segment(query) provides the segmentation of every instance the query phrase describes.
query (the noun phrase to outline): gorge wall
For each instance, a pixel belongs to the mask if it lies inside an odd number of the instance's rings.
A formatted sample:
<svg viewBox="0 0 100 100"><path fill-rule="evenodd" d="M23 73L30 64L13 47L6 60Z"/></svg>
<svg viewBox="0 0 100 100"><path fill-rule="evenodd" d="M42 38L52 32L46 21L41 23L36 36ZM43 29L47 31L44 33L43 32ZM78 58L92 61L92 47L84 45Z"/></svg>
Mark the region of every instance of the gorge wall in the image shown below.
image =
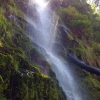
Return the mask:
<svg viewBox="0 0 100 100"><path fill-rule="evenodd" d="M0 3L0 96L1 100L41 100L55 100L66 100L65 94L60 86L55 74L52 70L50 65L43 55L37 51L35 47L36 45L32 43L29 38L30 33L28 29L31 27L25 19L27 14L33 14L31 15L34 19L37 18L36 13L36 12L32 13L31 10L27 10L28 5L28 0L1 0ZM77 0L53 0L50 4L51 8L56 11L59 17L57 35L56 39L57 41L58 42L54 43L53 52L57 53L61 58L62 60L66 62L67 58L67 54L68 50L72 51L77 58L89 65L100 68L100 39L99 41L100 35L100 28L99 30L100 23L100 19L98 14L93 14L93 9L92 11L90 5L85 2L85 0L80 0L83 1ZM74 68L73 69L73 73L77 74L77 79L80 83L81 85L79 86L84 86L88 89L87 90L93 99L94 100L100 100L100 77L94 74L92 74L86 71L81 69L73 64L69 63L70 67ZM41 51L45 52L44 50ZM56 47L56 52L55 50ZM41 66L43 67L38 67Z"/></svg>

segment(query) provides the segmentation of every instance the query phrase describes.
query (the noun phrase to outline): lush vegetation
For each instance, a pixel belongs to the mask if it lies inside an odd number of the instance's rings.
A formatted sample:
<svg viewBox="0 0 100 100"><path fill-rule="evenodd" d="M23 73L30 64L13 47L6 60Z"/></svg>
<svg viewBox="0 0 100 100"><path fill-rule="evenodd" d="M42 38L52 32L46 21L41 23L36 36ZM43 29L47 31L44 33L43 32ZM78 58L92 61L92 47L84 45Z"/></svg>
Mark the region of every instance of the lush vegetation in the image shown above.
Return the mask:
<svg viewBox="0 0 100 100"><path fill-rule="evenodd" d="M100 39L99 41L100 35L100 28L99 30L100 22L100 18L99 13L94 13L94 9L93 8L92 10L90 5L86 3L86 0L81 0L83 1L78 0L74 0L68 1L70 0L64 0L60 6L58 10L58 14L60 19L59 20L59 24L60 26L64 26L67 28L67 32L66 32L61 29L60 28L59 35L62 37L57 37L62 40L63 46L66 48L64 48L66 51L69 50L73 51L74 55L79 59L83 61L87 64L95 67L99 67L100 68L100 48ZM100 77L87 72L76 67L74 67L76 74L78 74L79 77L81 81L81 84L84 84L89 91L93 98L93 100L99 100L100 98ZM67 54L65 53L64 53L65 55ZM72 66L74 66L73 64Z"/></svg>
<svg viewBox="0 0 100 100"><path fill-rule="evenodd" d="M81 49L79 50L84 53L81 54L85 55L83 54L89 55L87 54L91 53L90 56L91 54L93 59L95 56L98 60L99 58L99 44L100 32L99 28L100 24L100 19L99 14L95 13L94 15L93 10L91 10L91 6L90 6L85 2L81 2L78 0L73 0L73 3L67 2L67 6L65 8L64 5L60 6L58 13L60 17L60 21L62 25L66 25L66 27L68 27L71 31L73 33L69 34L72 35L76 41L77 41L79 45L75 47L76 52L76 54L79 49ZM92 62L91 61L92 65L97 66L95 63L96 62ZM88 63L90 63L89 61ZM87 57L86 58L87 60Z"/></svg>
<svg viewBox="0 0 100 100"><path fill-rule="evenodd" d="M37 64L39 63L37 61L36 63L37 56L42 56L34 47L27 36L28 32L27 34L26 28L28 25L28 23L24 20L25 16L25 12L24 12L26 4L26 1L22 0L20 4L15 3L18 1L10 0L1 0L0 3L0 100L63 100L61 99L65 100L65 96L63 92L62 94L62 90L59 86L59 84L56 79L55 75L51 69L50 68L51 75L53 78L54 76L53 81L50 77L40 73L40 70ZM54 80L56 83L56 84L53 82ZM23 13L22 11L23 9Z"/></svg>
<svg viewBox="0 0 100 100"><path fill-rule="evenodd" d="M25 21L25 15L27 11L27 4L28 0L23 0L19 1L15 0L1 0L0 3L0 100L54 100L66 100L66 98L60 87L55 75L51 69L49 63L44 59L43 55L38 52L31 43L27 35L26 27L30 25ZM56 38L61 39L61 40L63 44L60 44L56 47L59 47L58 51L65 59L66 57L66 51L69 50L73 51L73 52L79 59L84 61L88 64L96 67L100 67L100 43L99 45L100 39L100 27L99 29L100 23L100 18L99 14L94 13L94 11L89 4L86 3L86 0L82 0L82 2L79 1L81 0L63 0L63 2L62 3L57 0L52 0L51 4L51 8L56 10L59 17L59 25L62 26L66 26L67 28L67 32L64 32L60 30L58 30L58 35L60 35ZM82 70L76 67L74 69L80 80L80 83L85 85L85 86L90 93L94 100L100 100L100 77L97 76ZM51 77L49 77L41 73L39 67L37 66L42 64L45 68L49 69L49 73L47 74Z"/></svg>

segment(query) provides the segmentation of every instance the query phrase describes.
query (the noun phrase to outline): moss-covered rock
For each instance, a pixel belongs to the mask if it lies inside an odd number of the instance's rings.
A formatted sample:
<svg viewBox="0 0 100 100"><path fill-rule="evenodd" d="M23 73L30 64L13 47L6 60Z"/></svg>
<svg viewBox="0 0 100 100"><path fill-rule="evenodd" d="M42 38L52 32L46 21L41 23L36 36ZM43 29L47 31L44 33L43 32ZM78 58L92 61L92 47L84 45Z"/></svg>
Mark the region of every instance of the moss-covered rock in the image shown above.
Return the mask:
<svg viewBox="0 0 100 100"><path fill-rule="evenodd" d="M50 78L44 75L42 75L39 73L32 72L27 70L19 70L19 71L13 74L10 78L10 83L7 90L4 91L6 97L12 100L18 100L16 99L21 100L40 100L41 97L41 100L46 100L44 99L53 100L58 100L58 93L53 82L52 82Z"/></svg>
<svg viewBox="0 0 100 100"><path fill-rule="evenodd" d="M59 42L59 46L61 42L62 43L62 47L63 47L65 48L61 51L59 48L60 52L59 54L62 58L62 55L61 55L64 51L65 55L65 60L68 60L66 59L67 57L67 51L72 51L73 53L79 60L84 61L84 64L85 62L88 66L89 65L96 67L99 67L99 64L98 64L100 61L98 57L96 56L95 55L92 48L91 47L88 42L84 39L84 40L77 38L75 38L75 33L74 35L71 31L71 29L67 32L66 33L62 30L59 28L57 40L62 40ZM90 95L91 99L95 100L99 100L100 98L100 94L99 96L100 91L99 86L100 88L100 76L94 75L93 74L86 71L75 65L71 63L70 64L71 69L72 67L73 73L77 75L77 79L80 84L81 88L83 85L86 89L87 93L90 93L87 95ZM98 47L100 46L95 46L95 51L97 47L100 48ZM90 42L94 43L93 41ZM97 43L96 45L98 45ZM84 91L83 92L84 94Z"/></svg>
<svg viewBox="0 0 100 100"><path fill-rule="evenodd" d="M50 78L40 73L38 68L35 67L28 62L23 58L19 57L21 56L16 57L15 55L15 57L8 54L6 54L0 53L0 63L1 61L0 66L0 93L2 97L7 98L7 100L18 100L16 99L23 100L21 99L30 100L40 100L41 97L41 100L46 100L44 99L53 100L59 100L58 92L57 91L56 87L53 82Z"/></svg>
<svg viewBox="0 0 100 100"><path fill-rule="evenodd" d="M51 69L49 64L46 60L43 55L38 52L27 36L28 32L27 30L26 32L26 28L28 25L28 23L24 20L27 6L28 1L26 0L21 0L21 2L18 2L18 0L1 0L0 3L0 48L0 100L63 100L67 97L65 97L64 92L62 95L62 89L59 87L58 82L55 75ZM49 75L50 76L54 79L53 80L49 77L43 74L41 74L39 67L40 65L44 67L44 68L47 67Z"/></svg>

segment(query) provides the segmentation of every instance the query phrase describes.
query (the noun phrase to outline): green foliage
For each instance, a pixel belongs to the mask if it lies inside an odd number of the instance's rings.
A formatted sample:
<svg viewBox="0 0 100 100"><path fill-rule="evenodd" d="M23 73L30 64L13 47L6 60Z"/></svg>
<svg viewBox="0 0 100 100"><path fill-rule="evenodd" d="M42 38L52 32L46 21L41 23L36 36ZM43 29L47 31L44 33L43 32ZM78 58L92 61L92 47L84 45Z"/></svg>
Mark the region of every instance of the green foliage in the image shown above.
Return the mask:
<svg viewBox="0 0 100 100"><path fill-rule="evenodd" d="M100 98L100 82L94 78L90 75L88 75L85 79L85 81L88 87L87 88L89 89L92 96L94 100L99 100Z"/></svg>
<svg viewBox="0 0 100 100"><path fill-rule="evenodd" d="M87 50L87 49L83 44L81 40L77 40L79 44L76 48L75 46L75 50L76 54L80 52L81 52L81 54L84 58L83 54L84 56L85 54L89 56L91 56L91 52Z"/></svg>
<svg viewBox="0 0 100 100"><path fill-rule="evenodd" d="M71 20L71 26L77 29L78 28L80 30L82 30L88 27L90 27L91 23L89 20L83 20L77 19L79 20Z"/></svg>
<svg viewBox="0 0 100 100"><path fill-rule="evenodd" d="M14 80L11 80L10 83L14 82L13 83L13 87L11 91L11 89L7 89L10 91L6 92L8 93L6 94L11 93L11 98L9 97L11 100L17 100L15 99L22 100L39 100L41 97L41 100L46 100L44 99L53 100L58 100L58 93L56 89L54 84L49 77L44 77L44 75L42 75L39 73L34 73L33 75L31 74L33 76L30 76L26 73L31 73L31 71L20 70L19 69L20 73L16 73L13 77L12 75L12 79L14 76ZM11 87L10 85L9 87Z"/></svg>
<svg viewBox="0 0 100 100"><path fill-rule="evenodd" d="M0 100L7 100L4 96L0 94Z"/></svg>
<svg viewBox="0 0 100 100"><path fill-rule="evenodd" d="M14 70L16 71L18 67L17 66L18 65L18 62L15 61L14 58L11 55L4 55L4 54L0 53L0 61L1 63L0 63L0 94L2 94L3 93L3 91L7 89L9 83L10 76L13 70L14 71ZM2 97L2 100L3 100L3 97ZM17 68L16 67L17 67ZM4 100L5 100L5 99Z"/></svg>
<svg viewBox="0 0 100 100"><path fill-rule="evenodd" d="M58 13L60 17L60 23L65 25L66 27L70 29L71 32L68 31L67 34L67 38L63 37L61 38L65 38L63 45L66 46L65 49L69 49L73 51L76 57L77 57L81 60L85 61L87 64L95 67L99 67L100 65L100 31L100 15L95 13L94 12L90 5L86 3L86 0L81 0L83 2L80 2L80 0L65 0L64 1L65 4L67 1L67 5L66 7L63 3L59 9ZM88 90L86 91L90 92L91 96L92 96L93 100L100 100L100 83L99 76L93 75L91 72L90 74L87 72L83 70L79 69L75 67L76 71L80 77L82 82L82 84L84 84ZM68 36L68 32L72 36L74 41L72 43L72 41ZM62 33L63 35L63 32Z"/></svg>
<svg viewBox="0 0 100 100"><path fill-rule="evenodd" d="M63 22L65 19L65 22L67 17L66 12L67 14L66 10L67 8L60 7L58 13L60 17L60 18Z"/></svg>
<svg viewBox="0 0 100 100"><path fill-rule="evenodd" d="M8 74L6 72L7 69L9 69L17 71L18 69L18 61L15 60L13 56L9 55L5 55L1 53L0 54L0 63L1 61L0 66L0 74L2 75L6 74L4 75ZM8 75L9 77L10 72Z"/></svg>
<svg viewBox="0 0 100 100"><path fill-rule="evenodd" d="M59 15L60 15L63 22L65 22L65 24L71 28L79 31L85 34L82 34L86 36L88 37L87 33L88 34L90 35L88 36L92 36L91 32L92 33L93 32L91 22L88 18L88 16L80 13L75 7L69 6L67 7L69 8L64 8L60 7L59 11Z"/></svg>
<svg viewBox="0 0 100 100"><path fill-rule="evenodd" d="M78 12L79 11L75 9L77 8L70 6L67 7L69 8L63 8L61 6L59 10L59 14L62 18L62 15L64 17L65 16L64 20L66 17L66 19L71 20L80 20L78 19L83 20L84 20L88 19L87 15L84 15Z"/></svg>
<svg viewBox="0 0 100 100"><path fill-rule="evenodd" d="M99 40L95 38L99 38L97 36L97 34L95 34L95 30L96 31L100 32L99 23L100 23L99 19L99 15L98 14L94 14L92 11L90 6L85 2L79 3L81 2L77 0L76 2L73 0L73 3L70 3L68 0L67 3L69 3L68 7L60 7L58 12L61 19L64 24L76 31L78 31L82 33L82 35L86 37L86 39L92 39L94 36L95 40Z"/></svg>
<svg viewBox="0 0 100 100"><path fill-rule="evenodd" d="M100 27L99 29L100 24L100 20L94 20L92 24L93 26L94 31L99 31L100 33Z"/></svg>
<svg viewBox="0 0 100 100"><path fill-rule="evenodd" d="M5 32L6 30L7 21L4 15L2 14L0 14L0 28L2 32L2 28Z"/></svg>
<svg viewBox="0 0 100 100"><path fill-rule="evenodd" d="M12 14L15 16L24 17L24 14L20 9L19 10L14 2L13 6L12 3L7 5L11 15Z"/></svg>
<svg viewBox="0 0 100 100"><path fill-rule="evenodd" d="M0 13L3 14L4 14L4 10L2 6L0 8Z"/></svg>
<svg viewBox="0 0 100 100"><path fill-rule="evenodd" d="M52 100L60 100L60 96L54 83L50 78L40 73L40 71L37 67L37 65L33 62L32 61L32 56L35 60L36 54L37 56L39 55L41 56L38 51L34 48L26 35L25 29L26 29L27 24L25 20L24 19L25 16L23 12L18 7L14 0L1 0L0 2L0 6L2 4L0 7L0 100L42 100L47 100L45 99ZM9 17L11 13L12 17L12 18Z"/></svg>
<svg viewBox="0 0 100 100"><path fill-rule="evenodd" d="M71 43L72 40L68 38L68 40L66 37L66 41L63 42L66 42L68 48L65 48L72 50L76 56L80 59L85 61L86 63L94 66L95 67L99 67L100 55L100 22L100 18L99 14L94 14L94 12L89 5L85 2L87 0L82 0L82 4L80 1L81 0L70 0L72 1L67 0L67 6L63 6L59 8L58 15L59 13L61 23L62 23L71 30L70 35L78 42L76 43L73 42L73 46ZM89 73L84 71L80 69L76 70L78 69L75 66L76 71L80 77L82 82L82 84L84 84L90 93L93 99L94 100L100 100L100 79L98 82L98 76L89 74ZM96 60L97 58L97 62ZM93 77L94 76L96 77Z"/></svg>

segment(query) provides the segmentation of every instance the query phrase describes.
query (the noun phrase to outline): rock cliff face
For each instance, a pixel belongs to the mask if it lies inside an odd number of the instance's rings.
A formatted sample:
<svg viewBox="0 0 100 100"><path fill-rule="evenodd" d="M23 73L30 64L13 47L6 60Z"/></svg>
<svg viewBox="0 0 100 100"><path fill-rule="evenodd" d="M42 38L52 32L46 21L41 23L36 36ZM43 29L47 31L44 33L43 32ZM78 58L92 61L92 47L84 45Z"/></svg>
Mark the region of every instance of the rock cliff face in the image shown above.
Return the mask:
<svg viewBox="0 0 100 100"><path fill-rule="evenodd" d="M66 100L65 94L59 86L59 83L56 78L55 74L52 70L48 61L46 61L45 57L36 50L35 46L36 45L31 43L31 42L27 36L28 35L30 34L28 30L25 30L30 27L31 27L27 22L25 19L26 15L30 13L33 18L36 18L36 12L32 13L28 10L27 9L28 0L1 0L0 3L0 99L3 100ZM83 3L80 3L80 0L52 0L50 7L53 9L58 12L59 18L59 22L57 36L56 38L58 42L54 43L53 52L54 52L65 60L67 60L67 51L69 50L73 51L74 55L79 59L83 61L87 64L96 67L100 68L100 53L99 49L100 49L99 41L100 36L98 32L100 31L98 22L100 22L98 15L96 14L93 15L93 11L91 10L89 5L83 0ZM78 78L81 84L86 86L87 90L91 95L94 100L100 100L100 77L99 77L79 68L73 64L70 64ZM85 18L87 22L83 22ZM91 18L91 22L87 20ZM81 23L80 24L80 20L83 20ZM84 23L86 24L86 28L84 24ZM97 34L92 34L92 33L96 33ZM45 52L44 49L43 52ZM56 52L55 50L56 47Z"/></svg>
<svg viewBox="0 0 100 100"><path fill-rule="evenodd" d="M91 6L88 4L83 0L80 3L80 0L63 0L62 4L60 5L58 13L59 17L58 33L57 38L57 43L55 43L55 47L58 48L56 52L58 54L66 60L67 60L67 52L70 50L75 56L77 58L81 61L88 65L93 66L97 68L100 68L100 56L99 58L100 53L98 47L99 49L99 45L100 41L98 39L100 32L99 28L97 24L100 20L100 16L97 14L93 14L93 12L95 11L91 10ZM79 78L80 84L84 84L87 89L93 98L93 100L97 99L98 100L100 99L100 76L98 76L94 74L88 72L84 70L73 64L70 64L70 67L72 67L75 73L78 77L76 78ZM86 23L84 24L83 23L86 21ZM97 33L98 35L96 38ZM96 22L95 24L93 23ZM87 21L91 21L89 22ZM95 94L94 92L95 90ZM83 17L85 18L82 18ZM98 33L97 32L98 30Z"/></svg>
<svg viewBox="0 0 100 100"><path fill-rule="evenodd" d="M68 57L67 55L68 51L71 51L74 55L77 58L75 59L79 59L82 63L83 61L84 65L90 65L94 66L95 69L100 67L97 67L99 66L93 65L93 62L86 57L84 56L88 55L84 52L86 51L82 52L82 49L79 49L77 52L76 48L80 46L81 46L85 45L81 43L84 43L80 40L75 39L75 34L71 32L71 28L70 30L66 25L67 31L66 33L64 29L65 26L59 26L58 29L58 34L57 39L58 41L59 42L55 43L56 51L55 51L55 47L54 49L54 53L55 52L61 57L65 58L63 59L67 61L68 61ZM74 64L77 62L73 63L75 61L71 61L69 62L68 62L70 66L73 70L73 72L76 76L77 74L77 79L75 80L78 80L80 84L81 87L82 85L87 89L88 93L90 93L91 96L93 100L97 99L98 100L100 99L100 76L98 76L99 74L98 75L91 73L87 71L82 68L81 64ZM98 61L96 60L92 60L95 62ZM91 64L88 62L92 62L92 64ZM94 59L95 58L90 58L90 59ZM92 57L92 55L90 56ZM99 61L99 58L98 60Z"/></svg>
<svg viewBox="0 0 100 100"><path fill-rule="evenodd" d="M60 87L55 75L51 69L49 64L44 58L42 54L41 54L35 49L33 44L32 44L27 36L28 32L27 34L26 28L30 25L25 21L25 17L27 13L27 6L28 0L1 0L0 3L0 99L3 100L66 100L64 93ZM44 68L39 68L38 64L39 65L40 65L44 67Z"/></svg>

